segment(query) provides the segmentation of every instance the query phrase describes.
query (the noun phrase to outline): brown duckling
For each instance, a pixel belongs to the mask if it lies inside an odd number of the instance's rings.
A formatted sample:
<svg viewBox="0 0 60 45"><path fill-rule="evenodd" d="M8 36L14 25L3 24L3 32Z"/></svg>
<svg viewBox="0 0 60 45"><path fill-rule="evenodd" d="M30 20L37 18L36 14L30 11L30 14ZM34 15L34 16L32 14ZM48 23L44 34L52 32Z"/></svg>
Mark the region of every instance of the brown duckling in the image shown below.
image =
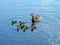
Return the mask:
<svg viewBox="0 0 60 45"><path fill-rule="evenodd" d="M21 21L19 22L20 24L21 29L23 29L23 28L25 24L25 23Z"/></svg>
<svg viewBox="0 0 60 45"><path fill-rule="evenodd" d="M12 20L11 23L13 25L17 23L17 21Z"/></svg>

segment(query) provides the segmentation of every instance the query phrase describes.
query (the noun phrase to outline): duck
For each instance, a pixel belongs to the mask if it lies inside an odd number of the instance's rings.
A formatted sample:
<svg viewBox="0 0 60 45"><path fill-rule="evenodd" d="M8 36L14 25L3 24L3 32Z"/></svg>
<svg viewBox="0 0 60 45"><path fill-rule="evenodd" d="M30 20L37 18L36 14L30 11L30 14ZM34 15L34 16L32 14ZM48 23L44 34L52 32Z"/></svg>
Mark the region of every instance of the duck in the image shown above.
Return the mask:
<svg viewBox="0 0 60 45"><path fill-rule="evenodd" d="M11 22L12 26L13 25L17 23L17 21L13 20Z"/></svg>
<svg viewBox="0 0 60 45"><path fill-rule="evenodd" d="M32 22L39 22L40 20L40 16L38 15L34 16L33 12L31 15L32 17Z"/></svg>

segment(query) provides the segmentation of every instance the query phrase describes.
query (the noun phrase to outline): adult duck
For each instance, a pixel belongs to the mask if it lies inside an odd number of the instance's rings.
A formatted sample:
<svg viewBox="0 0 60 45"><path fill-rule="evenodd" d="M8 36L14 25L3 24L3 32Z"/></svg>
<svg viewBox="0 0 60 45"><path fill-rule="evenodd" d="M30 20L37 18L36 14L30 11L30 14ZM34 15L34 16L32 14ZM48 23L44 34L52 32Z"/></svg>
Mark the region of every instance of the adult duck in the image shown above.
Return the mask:
<svg viewBox="0 0 60 45"><path fill-rule="evenodd" d="M41 18L39 15L35 16L34 15L32 12L31 17L32 15L32 22L39 22Z"/></svg>

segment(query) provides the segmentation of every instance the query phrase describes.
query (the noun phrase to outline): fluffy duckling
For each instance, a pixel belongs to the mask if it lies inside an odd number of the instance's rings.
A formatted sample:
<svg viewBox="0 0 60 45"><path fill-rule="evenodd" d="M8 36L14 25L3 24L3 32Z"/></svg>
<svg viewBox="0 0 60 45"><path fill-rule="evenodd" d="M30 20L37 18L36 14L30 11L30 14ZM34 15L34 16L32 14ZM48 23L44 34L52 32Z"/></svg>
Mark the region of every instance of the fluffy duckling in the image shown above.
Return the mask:
<svg viewBox="0 0 60 45"><path fill-rule="evenodd" d="M13 25L17 23L18 22L13 20L11 21L12 25Z"/></svg>
<svg viewBox="0 0 60 45"><path fill-rule="evenodd" d="M21 21L19 22L20 24L21 29L23 29L23 28L25 24L25 23Z"/></svg>

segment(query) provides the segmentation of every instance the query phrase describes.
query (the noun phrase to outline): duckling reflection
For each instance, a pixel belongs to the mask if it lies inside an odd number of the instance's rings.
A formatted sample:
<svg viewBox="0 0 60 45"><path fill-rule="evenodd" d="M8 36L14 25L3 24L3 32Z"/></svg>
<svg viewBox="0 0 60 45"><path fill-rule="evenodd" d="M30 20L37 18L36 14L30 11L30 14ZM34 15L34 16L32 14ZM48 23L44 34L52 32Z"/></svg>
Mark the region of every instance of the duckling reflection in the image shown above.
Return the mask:
<svg viewBox="0 0 60 45"><path fill-rule="evenodd" d="M34 30L35 29L36 29L35 23L32 23L31 28L32 33Z"/></svg>
<svg viewBox="0 0 60 45"><path fill-rule="evenodd" d="M18 33L20 28L18 24L17 26L16 29L17 27L17 31Z"/></svg>
<svg viewBox="0 0 60 45"><path fill-rule="evenodd" d="M32 18L32 22L39 22L40 20L40 16L39 15L35 16L34 15L33 13L31 14Z"/></svg>
<svg viewBox="0 0 60 45"><path fill-rule="evenodd" d="M17 23L17 21L12 20L11 23L13 25Z"/></svg>

